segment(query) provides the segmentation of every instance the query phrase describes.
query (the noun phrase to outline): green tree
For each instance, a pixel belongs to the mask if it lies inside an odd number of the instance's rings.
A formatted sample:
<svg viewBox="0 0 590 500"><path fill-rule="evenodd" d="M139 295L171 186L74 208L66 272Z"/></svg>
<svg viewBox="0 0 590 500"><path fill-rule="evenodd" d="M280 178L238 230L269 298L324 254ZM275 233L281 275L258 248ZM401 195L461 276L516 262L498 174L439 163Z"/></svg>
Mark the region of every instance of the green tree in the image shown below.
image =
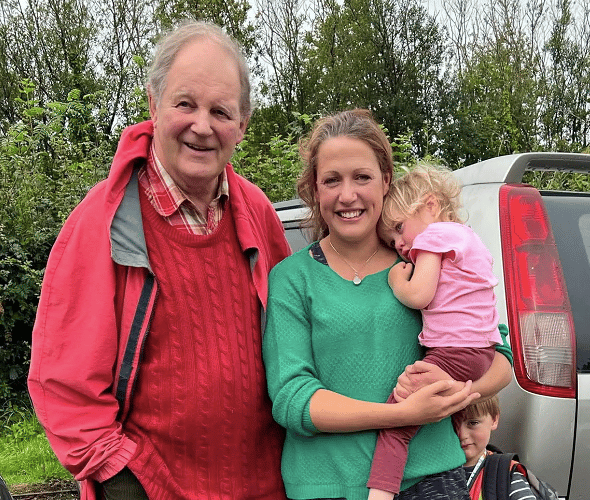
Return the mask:
<svg viewBox="0 0 590 500"><path fill-rule="evenodd" d="M257 52L256 27L248 18L248 13L251 7L247 0L160 0L156 9L156 15L162 29L167 30L176 25L181 21L189 18L209 21L225 28L229 34L242 46L246 57L254 57L254 63Z"/></svg>
<svg viewBox="0 0 590 500"><path fill-rule="evenodd" d="M549 63L544 82L542 114L542 140L547 148L568 151L579 151L590 146L590 62L590 4L584 2L581 7L582 11L581 20L573 17L571 0L558 0L557 5L557 13L553 21L551 36L547 42L546 47Z"/></svg>
<svg viewBox="0 0 590 500"><path fill-rule="evenodd" d="M66 100L41 103L34 85L25 81L20 88L20 97L15 100L19 121L9 127L6 135L0 137L0 198L4 201L0 206L0 302L3 312L0 316L0 398L8 397L12 391L23 390L29 346L43 270L51 247L66 217L91 187L105 176L114 151L114 145L108 136L100 133L101 124L96 122L89 111L96 107L91 95L81 97L79 90L71 91Z"/></svg>
<svg viewBox="0 0 590 500"><path fill-rule="evenodd" d="M261 144L253 143L246 139L239 144L232 160L237 172L242 175L262 189L272 202L292 199L296 197L296 182L301 170L301 166L298 145L298 139L308 131L317 116L311 116L294 112L286 134L276 133L266 142Z"/></svg>
<svg viewBox="0 0 590 500"><path fill-rule="evenodd" d="M488 5L484 14L488 24L478 41L461 51L469 57L463 60L454 75L441 107L441 113L445 118L440 134L441 143L440 150L444 159L453 167L472 163L495 156L539 149L538 134L538 101L540 97L539 81L536 77L540 66L539 53L531 49L532 43L530 35L519 22L521 17L517 8L518 0L501 0Z"/></svg>
<svg viewBox="0 0 590 500"><path fill-rule="evenodd" d="M13 122L17 117L14 98L18 83L24 77L36 82L39 101L46 102L53 100L65 100L68 92L74 88L80 89L83 94L94 93L98 88L92 69L92 55L95 31L90 13L86 5L80 0L6 0L1 3L0 27L4 42L0 44L0 59L6 63L0 73L5 84L2 88L3 92L0 96L1 108L6 111L3 117L5 130L7 123Z"/></svg>
<svg viewBox="0 0 590 500"><path fill-rule="evenodd" d="M443 61L444 46L441 33L435 21L417 0L347 0L341 4L332 0L320 1L323 17L314 22L313 30L307 38L307 56L304 68L307 84L310 88L308 112L335 111L356 106L369 108L394 136L412 131L412 140L419 154L424 155L433 136L431 128L436 119L436 111L442 87L440 77Z"/></svg>
<svg viewBox="0 0 590 500"><path fill-rule="evenodd" d="M304 49L306 29L309 19L304 0L257 0L257 12L256 16L260 29L260 51L262 60L266 63L268 77L261 80L260 90L265 104L274 111L273 115L278 121L282 130L288 124L294 112L302 113L307 109L309 96L309 87L305 85L305 77L303 66L305 58Z"/></svg>

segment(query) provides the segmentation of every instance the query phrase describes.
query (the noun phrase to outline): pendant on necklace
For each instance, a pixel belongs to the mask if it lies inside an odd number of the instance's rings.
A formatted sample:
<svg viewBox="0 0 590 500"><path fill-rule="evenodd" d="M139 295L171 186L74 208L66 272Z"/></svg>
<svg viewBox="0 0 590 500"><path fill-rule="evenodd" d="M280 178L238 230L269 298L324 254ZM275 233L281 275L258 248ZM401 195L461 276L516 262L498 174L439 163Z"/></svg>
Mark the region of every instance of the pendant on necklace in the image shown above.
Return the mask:
<svg viewBox="0 0 590 500"><path fill-rule="evenodd" d="M361 281L362 281L360 277L355 273L354 277L352 281L353 281L354 285L360 285Z"/></svg>

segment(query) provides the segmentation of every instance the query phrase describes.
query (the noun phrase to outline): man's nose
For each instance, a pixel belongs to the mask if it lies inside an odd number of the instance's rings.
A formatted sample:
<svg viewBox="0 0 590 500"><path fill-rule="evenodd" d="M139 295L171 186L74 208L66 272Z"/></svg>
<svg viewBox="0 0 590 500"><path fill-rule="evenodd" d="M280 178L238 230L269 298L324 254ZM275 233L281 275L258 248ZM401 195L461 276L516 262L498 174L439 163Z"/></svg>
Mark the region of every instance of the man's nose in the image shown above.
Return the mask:
<svg viewBox="0 0 590 500"><path fill-rule="evenodd" d="M211 117L209 113L205 110L198 109L193 114L193 118L191 126L191 130L195 133L199 135L208 135L212 132L211 123Z"/></svg>

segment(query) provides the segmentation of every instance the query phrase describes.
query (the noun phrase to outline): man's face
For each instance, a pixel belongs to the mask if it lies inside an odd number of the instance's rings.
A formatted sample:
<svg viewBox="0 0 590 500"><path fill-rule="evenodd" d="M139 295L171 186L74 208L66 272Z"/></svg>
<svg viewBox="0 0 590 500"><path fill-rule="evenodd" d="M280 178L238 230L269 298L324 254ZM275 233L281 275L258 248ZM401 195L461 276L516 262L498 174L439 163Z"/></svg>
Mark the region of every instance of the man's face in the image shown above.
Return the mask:
<svg viewBox="0 0 590 500"><path fill-rule="evenodd" d="M216 193L218 178L233 154L235 147L243 138L248 119L240 115L240 95L241 87L237 63L226 50L216 43L206 39L198 39L188 43L179 51L168 73L165 87L159 102L155 102L155 96L149 95L150 112L154 125L154 145L156 154L165 169L177 184L190 198L194 197L204 203L209 203Z"/></svg>

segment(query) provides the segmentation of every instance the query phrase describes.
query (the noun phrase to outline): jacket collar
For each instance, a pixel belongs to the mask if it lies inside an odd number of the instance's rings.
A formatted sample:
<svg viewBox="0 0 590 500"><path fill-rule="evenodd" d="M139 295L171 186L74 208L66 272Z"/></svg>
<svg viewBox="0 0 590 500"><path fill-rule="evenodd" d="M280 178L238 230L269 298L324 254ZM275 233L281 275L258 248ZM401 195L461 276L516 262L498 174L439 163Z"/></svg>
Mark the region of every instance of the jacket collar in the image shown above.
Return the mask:
<svg viewBox="0 0 590 500"><path fill-rule="evenodd" d="M123 132L112 165L108 180L109 185L108 196L116 208L110 227L111 245L111 254L114 261L125 266L150 268L143 228L139 198L138 168L147 160L153 137L153 125L150 120L127 128ZM261 236L256 229L253 216L247 202L245 194L231 165L229 163L226 167L230 193L230 205L233 214L239 243L242 250L249 259L252 272L258 262Z"/></svg>

